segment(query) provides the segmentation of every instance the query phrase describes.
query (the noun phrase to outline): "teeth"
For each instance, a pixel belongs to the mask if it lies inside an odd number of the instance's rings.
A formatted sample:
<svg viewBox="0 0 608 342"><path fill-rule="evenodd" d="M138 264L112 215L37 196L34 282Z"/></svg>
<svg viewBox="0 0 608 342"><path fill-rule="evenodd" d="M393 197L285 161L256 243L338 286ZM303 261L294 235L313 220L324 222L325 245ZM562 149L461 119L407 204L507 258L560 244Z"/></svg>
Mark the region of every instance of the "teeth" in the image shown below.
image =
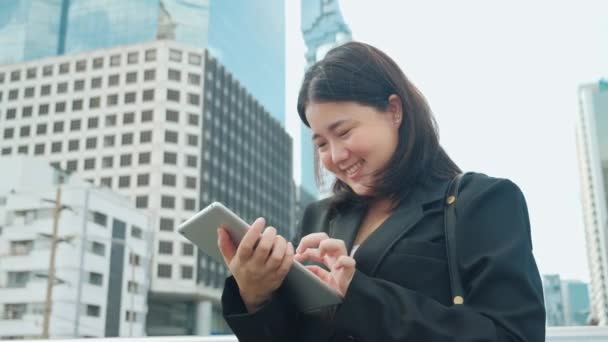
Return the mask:
<svg viewBox="0 0 608 342"><path fill-rule="evenodd" d="M362 161L357 162L357 163L346 170L347 175L351 175L358 171L361 165L362 165Z"/></svg>

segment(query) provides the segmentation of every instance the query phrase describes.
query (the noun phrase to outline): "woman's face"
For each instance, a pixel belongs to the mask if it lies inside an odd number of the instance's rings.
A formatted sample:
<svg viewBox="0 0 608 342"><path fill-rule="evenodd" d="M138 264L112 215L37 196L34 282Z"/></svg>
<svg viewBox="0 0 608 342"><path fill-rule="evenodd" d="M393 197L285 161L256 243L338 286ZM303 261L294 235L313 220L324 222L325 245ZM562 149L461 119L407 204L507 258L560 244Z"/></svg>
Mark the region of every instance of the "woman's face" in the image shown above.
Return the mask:
<svg viewBox="0 0 608 342"><path fill-rule="evenodd" d="M313 143L316 147L322 164L340 180L349 185L354 192L359 195L373 195L374 179L374 174L385 166L391 158L396 148L398 141L398 131L402 118L401 102L398 96L392 94L389 98L389 105L386 111L380 111L372 107L359 104L355 102L339 102L309 103L306 109L306 117L311 127L313 135Z"/></svg>

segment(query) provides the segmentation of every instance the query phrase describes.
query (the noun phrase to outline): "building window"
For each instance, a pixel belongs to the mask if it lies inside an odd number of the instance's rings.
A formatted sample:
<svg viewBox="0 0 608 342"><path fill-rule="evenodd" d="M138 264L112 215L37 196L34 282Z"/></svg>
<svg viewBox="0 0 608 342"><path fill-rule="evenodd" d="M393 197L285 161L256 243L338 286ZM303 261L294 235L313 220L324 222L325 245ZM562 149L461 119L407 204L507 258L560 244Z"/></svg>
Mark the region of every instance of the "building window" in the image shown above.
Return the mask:
<svg viewBox="0 0 608 342"><path fill-rule="evenodd" d="M22 145L17 148L17 153L20 154L28 154L28 146L26 145Z"/></svg>
<svg viewBox="0 0 608 342"><path fill-rule="evenodd" d="M11 120L16 118L16 109L14 108L8 108L6 112L6 120Z"/></svg>
<svg viewBox="0 0 608 342"><path fill-rule="evenodd" d="M161 241L163 240L159 241L159 248L158 250L159 254L164 254L169 255L173 254L173 243L170 241Z"/></svg>
<svg viewBox="0 0 608 342"><path fill-rule="evenodd" d="M199 74L189 73L188 74L188 83L191 85L199 86L200 84L200 80L201 76Z"/></svg>
<svg viewBox="0 0 608 342"><path fill-rule="evenodd" d="M138 174L137 177L137 186L145 186L149 185L149 174Z"/></svg>
<svg viewBox="0 0 608 342"><path fill-rule="evenodd" d="M137 82L137 72L133 71L134 72L128 72L126 75L126 83L129 84Z"/></svg>
<svg viewBox="0 0 608 342"><path fill-rule="evenodd" d="M9 127L4 129L4 133L3 135L4 139L12 139L14 136L14 128Z"/></svg>
<svg viewBox="0 0 608 342"><path fill-rule="evenodd" d="M156 50L154 49L149 49L145 51L145 60L146 62L155 61L156 59Z"/></svg>
<svg viewBox="0 0 608 342"><path fill-rule="evenodd" d="M11 288L21 288L26 287L26 286L30 279L30 272L26 271L8 271L7 274L7 280L6 287Z"/></svg>
<svg viewBox="0 0 608 342"><path fill-rule="evenodd" d="M173 69L169 69L168 72L168 79L172 81L181 81L181 72L178 70Z"/></svg>
<svg viewBox="0 0 608 342"><path fill-rule="evenodd" d="M66 93L68 89L68 83L66 82L62 82L57 84L57 93L60 94ZM9 97L10 99L10 96Z"/></svg>
<svg viewBox="0 0 608 342"><path fill-rule="evenodd" d="M86 70L86 60L80 60L76 62L75 67L75 68L77 72L81 72Z"/></svg>
<svg viewBox="0 0 608 342"><path fill-rule="evenodd" d="M194 255L194 249L193 244L185 242L182 242L182 255L185 256L190 256Z"/></svg>
<svg viewBox="0 0 608 342"><path fill-rule="evenodd" d="M89 107L90 109L99 108L100 106L100 97L98 96L94 97L91 97L89 100Z"/></svg>
<svg viewBox="0 0 608 342"><path fill-rule="evenodd" d="M139 286L137 282L132 281L128 281L128 292L131 293L139 293Z"/></svg>
<svg viewBox="0 0 608 342"><path fill-rule="evenodd" d="M114 106L118 104L118 95L116 94L109 94L111 95L107 95L107 97L106 102L107 106Z"/></svg>
<svg viewBox="0 0 608 342"><path fill-rule="evenodd" d="M120 156L120 166L130 166L132 162L132 159L131 154L123 154L121 155Z"/></svg>
<svg viewBox="0 0 608 342"><path fill-rule="evenodd" d="M187 141L188 145L196 147L197 145L198 147L198 136L196 135L191 134L187 134Z"/></svg>
<svg viewBox="0 0 608 342"><path fill-rule="evenodd" d="M64 113L66 108L66 103L64 102L57 102L59 103L55 103L55 113Z"/></svg>
<svg viewBox="0 0 608 342"><path fill-rule="evenodd" d="M170 49L169 55L169 59L170 61L181 62L182 60L182 52L178 50L172 49Z"/></svg>
<svg viewBox="0 0 608 342"><path fill-rule="evenodd" d="M191 113L189 114L188 115L188 124L194 126L198 126L199 124L199 115Z"/></svg>
<svg viewBox="0 0 608 342"><path fill-rule="evenodd" d="M165 136L164 141L169 143L173 143L177 144L178 142L178 133L174 131L166 130L165 132Z"/></svg>
<svg viewBox="0 0 608 342"><path fill-rule="evenodd" d="M171 265L169 264L163 264L159 263L157 267L157 274L159 278L171 278Z"/></svg>
<svg viewBox="0 0 608 342"><path fill-rule="evenodd" d="M51 85L47 85L49 84L45 85L42 85L40 89L40 95L43 96L49 95L51 92Z"/></svg>
<svg viewBox="0 0 608 342"><path fill-rule="evenodd" d="M88 137L85 142L85 145L86 149L95 149L97 145L97 137Z"/></svg>
<svg viewBox="0 0 608 342"><path fill-rule="evenodd" d="M63 121L58 121L53 123L53 133L59 133L63 132L64 128L64 124Z"/></svg>
<svg viewBox="0 0 608 342"><path fill-rule="evenodd" d="M144 71L144 81L150 81L155 80L155 70L153 69L149 69Z"/></svg>
<svg viewBox="0 0 608 342"><path fill-rule="evenodd" d="M29 79L35 79L36 77L37 71L36 67L30 67L32 68L28 68L26 72L26 78Z"/></svg>
<svg viewBox="0 0 608 342"><path fill-rule="evenodd" d="M93 272L89 272L88 274L89 276L88 283L94 285L101 286L103 283L103 276L101 273Z"/></svg>
<svg viewBox="0 0 608 342"><path fill-rule="evenodd" d="M73 139L68 141L68 151L78 151L79 149L79 140L77 139Z"/></svg>
<svg viewBox="0 0 608 342"><path fill-rule="evenodd" d="M143 237L143 231L141 228L136 226L132 226L131 229L131 237L139 239L142 239Z"/></svg>
<svg viewBox="0 0 608 342"><path fill-rule="evenodd" d="M72 101L72 111L78 111L82 110L83 106L83 100L81 99L77 99Z"/></svg>
<svg viewBox="0 0 608 342"><path fill-rule="evenodd" d="M111 86L117 86L119 83L120 75L118 74L113 74L108 77L108 85Z"/></svg>
<svg viewBox="0 0 608 342"><path fill-rule="evenodd" d="M36 144L34 147L34 154L36 155L40 155L44 154L45 150L45 144L43 143L39 143L41 144Z"/></svg>
<svg viewBox="0 0 608 342"><path fill-rule="evenodd" d="M118 181L118 186L119 188L123 188L130 187L130 175L122 175L124 176L119 176Z"/></svg>
<svg viewBox="0 0 608 342"><path fill-rule="evenodd" d="M39 135L45 135L47 131L47 124L43 123L39 124L38 124L36 128L36 134Z"/></svg>
<svg viewBox="0 0 608 342"><path fill-rule="evenodd" d="M48 114L49 110L49 105L47 104L40 104L38 108L38 115L40 116L44 116Z"/></svg>
<svg viewBox="0 0 608 342"><path fill-rule="evenodd" d="M187 167L191 167L196 168L197 166L197 157L193 155L187 155L186 158L186 165Z"/></svg>
<svg viewBox="0 0 608 342"><path fill-rule="evenodd" d="M144 122L148 122L153 120L153 111L151 110L146 110L141 112L141 121Z"/></svg>
<svg viewBox="0 0 608 342"><path fill-rule="evenodd" d="M80 91L84 90L85 81L82 79L74 81L74 91Z"/></svg>
<svg viewBox="0 0 608 342"><path fill-rule="evenodd" d="M175 207L175 196L163 195L161 197L161 208L174 209Z"/></svg>
<svg viewBox="0 0 608 342"><path fill-rule="evenodd" d="M77 170L77 160L68 160L66 164L66 170L70 172L73 172Z"/></svg>
<svg viewBox="0 0 608 342"><path fill-rule="evenodd" d="M130 253L129 258L129 264L134 266L138 266L141 264L141 260L140 256L134 253Z"/></svg>
<svg viewBox="0 0 608 342"><path fill-rule="evenodd" d="M131 52L127 54L127 63L130 64L136 64L138 61L138 56L139 56L138 52Z"/></svg>
<svg viewBox="0 0 608 342"><path fill-rule="evenodd" d="M51 153L61 153L62 149L62 142L60 141L56 141L58 142L52 142L51 147Z"/></svg>
<svg viewBox="0 0 608 342"><path fill-rule="evenodd" d="M12 320L19 320L23 319L23 317L27 312L27 304L23 303L10 303L8 304L4 304L4 315L3 319Z"/></svg>
<svg viewBox="0 0 608 342"><path fill-rule="evenodd" d="M192 53L189 53L188 58L188 60L189 64L194 65L201 65L202 61L202 59L201 55Z"/></svg>
<svg viewBox="0 0 608 342"><path fill-rule="evenodd" d="M181 268L181 278L184 279L192 279L193 277L193 268L192 266L182 265Z"/></svg>
<svg viewBox="0 0 608 342"><path fill-rule="evenodd" d="M103 68L104 61L103 57L98 57L93 59L93 69L99 69Z"/></svg>
<svg viewBox="0 0 608 342"><path fill-rule="evenodd" d="M1 149L0 154L3 155L10 155L12 152L12 148L10 147L5 147Z"/></svg>
<svg viewBox="0 0 608 342"><path fill-rule="evenodd" d="M69 71L69 63L66 62L59 65L59 74L67 74Z"/></svg>
<svg viewBox="0 0 608 342"><path fill-rule="evenodd" d="M179 120L179 112L174 110L167 110L166 113L166 121L169 122L178 122Z"/></svg>
<svg viewBox="0 0 608 342"><path fill-rule="evenodd" d="M116 125L117 121L117 116L114 114L109 114L111 115L106 115L105 120L105 126L108 127L112 127Z"/></svg>
<svg viewBox="0 0 608 342"><path fill-rule="evenodd" d="M185 187L189 189L196 189L196 177L186 176L185 177Z"/></svg>
<svg viewBox="0 0 608 342"><path fill-rule="evenodd" d="M74 119L70 121L70 131L79 131L81 128L81 120L79 119Z"/></svg>
<svg viewBox="0 0 608 342"><path fill-rule="evenodd" d="M84 170L90 170L95 168L95 158L88 158L84 160Z"/></svg>
<svg viewBox="0 0 608 342"><path fill-rule="evenodd" d="M91 87L92 89L96 89L101 88L102 84L102 77L96 77L92 79L91 80Z"/></svg>
<svg viewBox="0 0 608 342"><path fill-rule="evenodd" d="M173 174L162 173L162 183L163 185L172 186L176 186L176 176Z"/></svg>
<svg viewBox="0 0 608 342"><path fill-rule="evenodd" d="M105 135L103 138L103 146L106 147L113 147L115 144L115 136L113 135Z"/></svg>
<svg viewBox="0 0 608 342"><path fill-rule="evenodd" d="M137 313L133 311L127 310L126 311L126 315L125 320L128 322L137 322Z"/></svg>
<svg viewBox="0 0 608 342"><path fill-rule="evenodd" d="M140 143L147 143L152 141L152 131L148 130L149 131L142 131L140 134Z"/></svg>
<svg viewBox="0 0 608 342"><path fill-rule="evenodd" d="M47 66L43 66L42 71L44 77L51 76L53 75L53 65L45 65Z"/></svg>
<svg viewBox="0 0 608 342"><path fill-rule="evenodd" d="M153 101L154 99L155 94L155 90L153 89L147 89L142 92L142 101L146 102Z"/></svg>
<svg viewBox="0 0 608 342"><path fill-rule="evenodd" d="M91 252L94 254L102 256L105 256L105 245L102 243L94 241L92 241L91 246Z"/></svg>
<svg viewBox="0 0 608 342"><path fill-rule="evenodd" d="M163 163L165 164L172 165L176 165L177 163L177 154L172 152L164 152L163 159Z"/></svg>
<svg viewBox="0 0 608 342"><path fill-rule="evenodd" d="M110 188L112 188L112 177L102 177L100 180L100 185L103 186Z"/></svg>
<svg viewBox="0 0 608 342"><path fill-rule="evenodd" d="M19 70L15 70L11 72L11 78L10 76L11 81L19 81L21 78L21 71Z"/></svg>
<svg viewBox="0 0 608 342"><path fill-rule="evenodd" d="M25 87L24 96L26 98L32 98L34 95L34 87L27 87L26 89Z"/></svg>
<svg viewBox="0 0 608 342"><path fill-rule="evenodd" d="M170 218L162 217L160 219L160 225L159 229L162 231L167 231L172 232L174 229L174 220Z"/></svg>
<svg viewBox="0 0 608 342"><path fill-rule="evenodd" d="M151 158L150 152L140 152L138 156L138 161L139 165L146 165L150 163L150 156Z"/></svg>
<svg viewBox="0 0 608 342"><path fill-rule="evenodd" d="M200 97L198 94L194 94L190 93L188 95L188 103L192 105L197 105L197 107L200 103Z"/></svg>
<svg viewBox="0 0 608 342"><path fill-rule="evenodd" d="M113 156L104 156L102 159L102 168L112 168L113 166Z"/></svg>
<svg viewBox="0 0 608 342"><path fill-rule="evenodd" d="M180 95L179 91L170 89L168 89L167 92L167 99L168 101L179 102L180 100Z"/></svg>
<svg viewBox="0 0 608 342"><path fill-rule="evenodd" d="M140 195L135 197L136 203L136 208L147 208L148 206L148 196L146 195Z"/></svg>
<svg viewBox="0 0 608 342"><path fill-rule="evenodd" d="M99 317L100 315L100 306L87 304L86 307L86 315L92 317Z"/></svg>
<svg viewBox="0 0 608 342"><path fill-rule="evenodd" d="M183 206L184 210L190 211L194 211L196 209L195 207L195 203L196 203L195 199L189 198L184 198L183 201Z"/></svg>
<svg viewBox="0 0 608 342"><path fill-rule="evenodd" d="M127 104L134 103L136 100L136 93L134 92L127 92L129 93L125 93L124 99L124 103Z"/></svg>
<svg viewBox="0 0 608 342"><path fill-rule="evenodd" d="M33 108L32 106L24 106L22 110L22 117L25 118L30 117L32 116Z"/></svg>
<svg viewBox="0 0 608 342"><path fill-rule="evenodd" d="M121 137L121 144L124 146L133 144L133 133L123 133Z"/></svg>
<svg viewBox="0 0 608 342"><path fill-rule="evenodd" d="M99 120L98 117L91 117L87 119L87 128L92 129L97 128L99 124Z"/></svg>
<svg viewBox="0 0 608 342"><path fill-rule="evenodd" d="M120 64L120 55L112 55L110 58L110 66L119 66Z"/></svg>
<svg viewBox="0 0 608 342"><path fill-rule="evenodd" d="M9 91L8 96L8 100L14 100L18 99L19 89L13 89Z"/></svg>

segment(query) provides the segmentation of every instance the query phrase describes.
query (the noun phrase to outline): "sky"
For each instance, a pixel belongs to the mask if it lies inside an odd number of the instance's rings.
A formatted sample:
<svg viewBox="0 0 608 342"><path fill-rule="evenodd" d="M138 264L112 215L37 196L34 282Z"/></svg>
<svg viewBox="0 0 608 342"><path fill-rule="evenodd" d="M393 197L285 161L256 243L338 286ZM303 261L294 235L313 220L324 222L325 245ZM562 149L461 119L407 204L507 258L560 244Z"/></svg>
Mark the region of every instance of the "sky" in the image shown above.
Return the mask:
<svg viewBox="0 0 608 342"><path fill-rule="evenodd" d="M543 0L478 1L468 0L455 1L423 0L412 1L386 0L362 1L344 0L340 2L344 18L353 33L353 39L374 45L391 56L427 98L439 125L441 144L462 169L510 179L520 186L527 200L530 215L535 258L542 274L558 273L564 279L589 280L580 198L575 131L578 102L577 92L580 85L595 82L608 75L608 2L600 0L555 1ZM303 76L305 48L300 30L299 1L287 1L286 128L294 139L294 147L299 150L299 123L296 108L297 93ZM295 178L299 181L300 173L299 155L294 155Z"/></svg>

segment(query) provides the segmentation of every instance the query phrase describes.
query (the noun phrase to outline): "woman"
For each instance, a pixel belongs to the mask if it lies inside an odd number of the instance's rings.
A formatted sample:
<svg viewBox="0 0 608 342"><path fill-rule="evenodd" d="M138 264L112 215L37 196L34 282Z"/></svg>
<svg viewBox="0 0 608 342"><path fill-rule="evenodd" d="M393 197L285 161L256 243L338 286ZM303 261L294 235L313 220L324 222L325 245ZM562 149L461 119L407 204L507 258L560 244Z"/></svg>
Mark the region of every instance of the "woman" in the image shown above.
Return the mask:
<svg viewBox="0 0 608 342"><path fill-rule="evenodd" d="M451 180L461 172L439 144L435 122L425 99L390 58L379 50L366 44L351 42L334 49L306 72L298 100L298 110L301 120L311 128L319 160L336 177L332 197L311 204L305 211L299 227L299 243L296 250L271 227L266 228L263 219L257 219L237 249L225 231L220 230L218 243L233 276L227 279L222 299L225 318L240 341L544 341L545 315L541 282L532 252L528 214L524 197L518 187L510 181L477 174L463 175L458 200L454 203L456 213L455 238L456 270L448 268L444 230L444 197ZM307 265L311 271L343 296L343 304L315 313L298 313L279 287L294 259L298 261L313 261L326 266ZM459 273L464 290L464 299L451 297L450 272Z"/></svg>

